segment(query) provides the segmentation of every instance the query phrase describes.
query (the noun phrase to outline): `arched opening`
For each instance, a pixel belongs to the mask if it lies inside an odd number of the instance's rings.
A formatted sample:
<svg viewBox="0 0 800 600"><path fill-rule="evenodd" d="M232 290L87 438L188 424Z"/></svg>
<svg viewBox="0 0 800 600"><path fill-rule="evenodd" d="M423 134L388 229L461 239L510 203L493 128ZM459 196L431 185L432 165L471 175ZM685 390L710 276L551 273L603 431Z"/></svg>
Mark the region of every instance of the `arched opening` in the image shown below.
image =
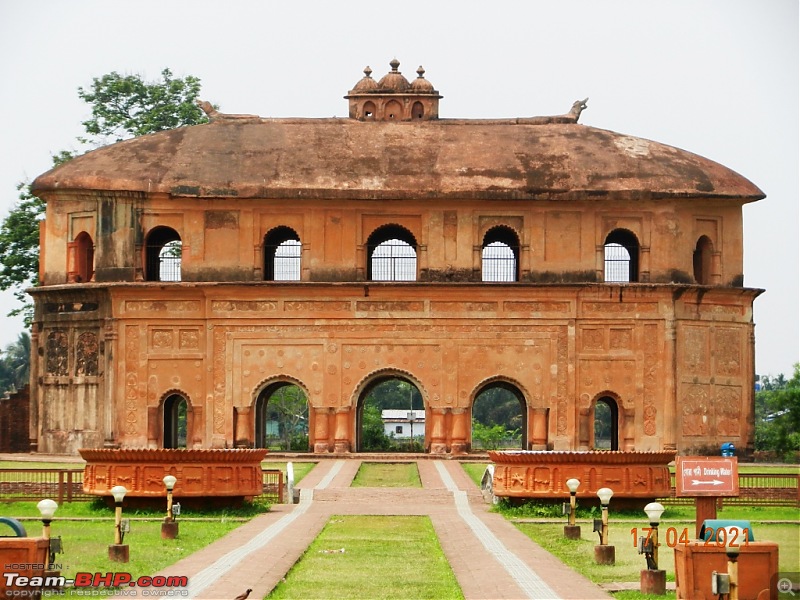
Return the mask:
<svg viewBox="0 0 800 600"><path fill-rule="evenodd" d="M639 241L633 233L624 229L617 229L608 234L604 244L604 281L619 283L638 281L639 273Z"/></svg>
<svg viewBox="0 0 800 600"><path fill-rule="evenodd" d="M703 235L698 240L693 255L693 267L695 280L698 284L705 285L709 285L711 281L711 263L712 259L713 245L711 241L707 236Z"/></svg>
<svg viewBox="0 0 800 600"><path fill-rule="evenodd" d="M301 277L301 254L302 248L300 239L296 232L289 227L281 226L270 231L264 238L264 279L271 281L299 281Z"/></svg>
<svg viewBox="0 0 800 600"><path fill-rule="evenodd" d="M422 119L424 116L424 108L422 103L416 100L412 106L412 119Z"/></svg>
<svg viewBox="0 0 800 600"><path fill-rule="evenodd" d="M402 107L400 103L394 100L390 100L385 106L385 116L386 120L402 120Z"/></svg>
<svg viewBox="0 0 800 600"><path fill-rule="evenodd" d="M519 240L515 232L511 228L501 226L490 229L484 236L482 252L482 282L513 282L518 281L519 247Z"/></svg>
<svg viewBox="0 0 800 600"><path fill-rule="evenodd" d="M91 281L94 275L94 247L92 239L87 232L82 232L75 238L74 245L74 271L73 280L76 282L86 282Z"/></svg>
<svg viewBox="0 0 800 600"><path fill-rule="evenodd" d="M593 448L597 450L611 450L615 451L619 450L619 418L617 402L609 396L605 396L597 399L594 406L593 423Z"/></svg>
<svg viewBox="0 0 800 600"><path fill-rule="evenodd" d="M309 414L307 396L300 386L286 381L280 381L265 387L258 395L255 404L255 447L272 449L280 451L309 451L308 420Z"/></svg>
<svg viewBox="0 0 800 600"><path fill-rule="evenodd" d="M397 225L386 225L375 230L370 236L367 242L368 263L367 268L367 279L374 281L415 281L417 276L417 257L416 250L417 244L413 235L406 229Z"/></svg>
<svg viewBox="0 0 800 600"><path fill-rule="evenodd" d="M188 404L186 399L181 394L172 394L165 399L163 405L163 447L174 449L187 447L187 440Z"/></svg>
<svg viewBox="0 0 800 600"><path fill-rule="evenodd" d="M494 382L483 387L475 397L472 408L472 449L489 450L504 448L525 449L527 445L527 405L522 392L515 386L506 382Z"/></svg>
<svg viewBox="0 0 800 600"><path fill-rule="evenodd" d="M145 262L144 277L146 281L181 281L182 244L179 234L173 228L160 226L155 228L149 232L145 245Z"/></svg>
<svg viewBox="0 0 800 600"><path fill-rule="evenodd" d="M376 108L374 103L370 101L366 101L363 106L363 113L364 119L370 120L374 120L375 116Z"/></svg>
<svg viewBox="0 0 800 600"><path fill-rule="evenodd" d="M356 447L358 452L423 452L425 439L425 411L421 393L417 386L407 379L393 375L374 379L359 396L356 429Z"/></svg>

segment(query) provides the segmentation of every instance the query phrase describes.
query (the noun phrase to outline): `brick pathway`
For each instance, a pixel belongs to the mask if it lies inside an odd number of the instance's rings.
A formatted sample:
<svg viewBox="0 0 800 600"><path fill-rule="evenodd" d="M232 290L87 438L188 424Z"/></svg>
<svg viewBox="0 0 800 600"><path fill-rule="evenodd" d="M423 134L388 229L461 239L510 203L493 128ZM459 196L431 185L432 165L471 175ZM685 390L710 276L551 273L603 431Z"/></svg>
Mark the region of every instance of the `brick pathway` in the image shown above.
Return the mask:
<svg viewBox="0 0 800 600"><path fill-rule="evenodd" d="M559 598L589 600L612 597L578 573L566 567L500 516L489 512L480 492L457 462L444 460L419 460L418 465L423 488L349 488L362 461L356 459L320 461L300 483L301 499L298 505L275 505L270 513L258 517L208 546L162 571L159 575L187 575L190 581L189 598L221 600L231 599L252 587L250 598L261 599L275 587L318 534L333 514L367 515L429 515L443 549L466 599ZM181 535L191 535L184 527Z"/></svg>

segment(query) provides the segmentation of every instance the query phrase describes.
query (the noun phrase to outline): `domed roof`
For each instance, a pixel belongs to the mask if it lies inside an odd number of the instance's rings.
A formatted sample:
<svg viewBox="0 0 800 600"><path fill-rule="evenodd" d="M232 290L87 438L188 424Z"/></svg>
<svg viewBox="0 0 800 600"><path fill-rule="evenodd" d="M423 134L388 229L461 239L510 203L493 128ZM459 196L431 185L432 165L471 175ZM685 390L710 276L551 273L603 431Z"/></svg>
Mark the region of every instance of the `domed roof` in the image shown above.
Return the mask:
<svg viewBox="0 0 800 600"><path fill-rule="evenodd" d="M400 64L397 59L393 59L390 63L391 71L378 81L378 87L383 90L390 90L396 92L404 92L408 90L410 86L408 80L397 70Z"/></svg>
<svg viewBox="0 0 800 600"><path fill-rule="evenodd" d="M437 198L503 200L574 200L688 198L726 198L745 202L765 197L762 191L746 179L722 165L686 151L644 139L577 124L537 123L530 119L482 120L441 120L423 122L363 122L353 119L239 119L228 117L207 124L178 128L117 143L82 155L38 177L32 190L46 198L58 190L157 193L193 197L285 198L360 199Z"/></svg>
<svg viewBox="0 0 800 600"><path fill-rule="evenodd" d="M372 70L368 65L364 70L365 76L356 83L350 93L366 92L370 92L378 89L378 84L371 76Z"/></svg>
<svg viewBox="0 0 800 600"><path fill-rule="evenodd" d="M417 70L418 77L412 82L410 86L411 90L418 93L436 93L432 84L427 80L424 77L425 70L421 65Z"/></svg>

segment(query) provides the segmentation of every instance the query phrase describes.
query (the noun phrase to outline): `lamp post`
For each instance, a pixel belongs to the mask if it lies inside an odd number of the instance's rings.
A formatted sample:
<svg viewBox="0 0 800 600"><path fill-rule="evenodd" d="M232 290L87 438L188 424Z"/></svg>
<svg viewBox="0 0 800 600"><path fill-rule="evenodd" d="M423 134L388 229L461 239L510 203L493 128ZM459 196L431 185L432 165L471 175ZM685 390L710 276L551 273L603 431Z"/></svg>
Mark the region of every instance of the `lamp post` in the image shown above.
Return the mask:
<svg viewBox="0 0 800 600"><path fill-rule="evenodd" d="M414 448L413 424L414 422L414 413L413 409L408 411L407 415L410 426L410 451L413 452Z"/></svg>
<svg viewBox="0 0 800 600"><path fill-rule="evenodd" d="M167 496L167 512L166 517L161 526L161 535L162 539L175 539L178 534L178 524L173 515L173 490L177 480L173 475L167 475L162 480L166 488Z"/></svg>
<svg viewBox="0 0 800 600"><path fill-rule="evenodd" d="M116 562L129 562L129 546L122 544L124 533L122 530L122 504L125 496L128 491L123 485L117 485L110 490L115 502L115 539L114 544L109 545L109 560Z"/></svg>
<svg viewBox="0 0 800 600"><path fill-rule="evenodd" d="M598 531L600 538L600 544L595 546L595 563L603 565L611 565L615 564L615 547L608 544L608 508L610 500L613 495L613 490L607 487L598 489L597 493L601 506L601 520L599 524L595 518L594 531Z"/></svg>
<svg viewBox="0 0 800 600"><path fill-rule="evenodd" d="M726 549L726 554L728 559L727 568L729 579L729 600L739 600L738 564L737 560L740 552L740 546L737 544L729 544ZM738 540L743 539L743 530L740 528L732 527L727 529L728 536L725 538ZM738 529L738 536L733 538L732 531Z"/></svg>
<svg viewBox="0 0 800 600"><path fill-rule="evenodd" d="M58 507L57 503L51 499L43 499L37 504L37 508L40 512L43 525L43 538L50 540L50 525L53 519L54 514Z"/></svg>
<svg viewBox="0 0 800 600"><path fill-rule="evenodd" d="M658 533L658 527L665 507L657 502L652 502L643 507L651 527L649 539L645 538L640 539L639 546L639 552L645 554L648 569L640 571L640 590L642 594L665 595L666 591L666 571L658 569L658 550L659 546Z"/></svg>
<svg viewBox="0 0 800 600"><path fill-rule="evenodd" d="M579 525L576 525L576 497L577 491L580 485L580 480L575 478L571 478L565 481L570 493L570 501L568 509L568 524L564 526L564 536L568 539L580 539L581 534Z"/></svg>

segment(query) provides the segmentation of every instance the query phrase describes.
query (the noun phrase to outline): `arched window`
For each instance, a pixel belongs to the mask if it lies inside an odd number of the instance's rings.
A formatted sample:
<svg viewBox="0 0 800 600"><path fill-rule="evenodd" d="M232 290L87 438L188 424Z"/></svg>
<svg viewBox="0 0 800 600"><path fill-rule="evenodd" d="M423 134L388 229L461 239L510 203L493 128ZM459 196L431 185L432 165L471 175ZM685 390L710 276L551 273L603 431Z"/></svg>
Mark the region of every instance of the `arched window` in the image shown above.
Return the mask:
<svg viewBox="0 0 800 600"><path fill-rule="evenodd" d="M363 109L363 113L364 119L370 120L374 120L375 116L376 108L374 102L368 101L364 103Z"/></svg>
<svg viewBox="0 0 800 600"><path fill-rule="evenodd" d="M503 448L525 449L527 445L527 405L523 394L516 386L505 382L494 382L483 387L475 397L472 408L472 449L492 450Z"/></svg>
<svg viewBox="0 0 800 600"><path fill-rule="evenodd" d="M301 242L296 232L287 227L281 226L270 231L264 238L264 279L272 281L299 281L301 277Z"/></svg>
<svg viewBox="0 0 800 600"><path fill-rule="evenodd" d="M713 249L713 245L711 241L707 236L703 235L698 240L693 255L693 262L694 278L697 283L703 285L709 285L711 281L711 260Z"/></svg>
<svg viewBox="0 0 800 600"><path fill-rule="evenodd" d="M424 108L422 102L416 101L412 106L412 119L422 119L424 116Z"/></svg>
<svg viewBox="0 0 800 600"><path fill-rule="evenodd" d="M385 110L385 120L402 120L403 115L402 112L402 107L400 103L394 100L392 100L386 103Z"/></svg>
<svg viewBox="0 0 800 600"><path fill-rule="evenodd" d="M619 429L618 422L619 416L617 402L611 397L605 396L598 399L595 404L593 429L594 435L594 449L599 450L610 450L615 451L619 449Z"/></svg>
<svg viewBox="0 0 800 600"><path fill-rule="evenodd" d="M406 378L396 375L390 375L377 378L364 388L358 399L356 433L357 438L356 447L358 452L424 452L426 425L424 400L418 386Z"/></svg>
<svg viewBox="0 0 800 600"><path fill-rule="evenodd" d="M182 396L178 394L173 394L166 398L163 404L163 442L164 448L187 448L187 411L188 405L186 399Z"/></svg>
<svg viewBox="0 0 800 600"><path fill-rule="evenodd" d="M396 225L386 225L374 231L367 241L368 260L367 275L369 280L376 281L415 281L417 276L417 270L416 241L411 233L404 228Z"/></svg>
<svg viewBox="0 0 800 600"><path fill-rule="evenodd" d="M518 266L519 242L516 233L508 227L494 227L488 231L484 237L482 253L482 282L511 282L518 281Z"/></svg>
<svg viewBox="0 0 800 600"><path fill-rule="evenodd" d="M309 449L308 432L308 403L306 395L300 386L285 381L281 381L268 386L258 394L255 405L255 446L261 448L269 448L288 451L305 451Z"/></svg>
<svg viewBox="0 0 800 600"><path fill-rule="evenodd" d="M145 246L145 281L181 281L181 270L182 248L180 236L174 229L167 227L156 227L148 234Z"/></svg>
<svg viewBox="0 0 800 600"><path fill-rule="evenodd" d="M605 271L604 278L605 282L614 282L618 283L638 281L639 259L639 244L635 235L630 231L623 229L618 229L611 232L607 237L604 244L604 261Z"/></svg>
<svg viewBox="0 0 800 600"><path fill-rule="evenodd" d="M74 273L72 278L76 282L86 282L91 281L94 275L94 247L92 239L87 232L82 232L75 238L74 245Z"/></svg>

